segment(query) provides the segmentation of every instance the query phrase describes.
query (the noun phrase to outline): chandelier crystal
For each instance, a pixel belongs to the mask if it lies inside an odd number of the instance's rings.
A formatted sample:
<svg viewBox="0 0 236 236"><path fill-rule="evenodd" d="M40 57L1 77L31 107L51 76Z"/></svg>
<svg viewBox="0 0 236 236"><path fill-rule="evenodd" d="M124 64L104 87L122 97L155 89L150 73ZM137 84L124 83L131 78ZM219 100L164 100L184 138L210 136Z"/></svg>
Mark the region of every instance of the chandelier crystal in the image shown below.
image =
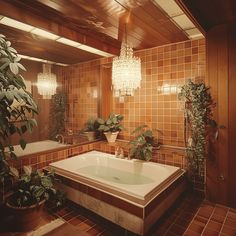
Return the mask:
<svg viewBox="0 0 236 236"><path fill-rule="evenodd" d="M134 94L134 90L140 87L141 77L141 62L140 58L134 57L133 54L133 50L128 44L123 42L121 46L120 56L113 59L112 68L112 82L115 93L119 95L120 96L133 96Z"/></svg>
<svg viewBox="0 0 236 236"><path fill-rule="evenodd" d="M37 83L38 93L43 96L43 99L51 99L51 96L55 94L56 94L57 83L55 74L51 73L51 65L49 64L43 64L43 72L38 74L37 79Z"/></svg>

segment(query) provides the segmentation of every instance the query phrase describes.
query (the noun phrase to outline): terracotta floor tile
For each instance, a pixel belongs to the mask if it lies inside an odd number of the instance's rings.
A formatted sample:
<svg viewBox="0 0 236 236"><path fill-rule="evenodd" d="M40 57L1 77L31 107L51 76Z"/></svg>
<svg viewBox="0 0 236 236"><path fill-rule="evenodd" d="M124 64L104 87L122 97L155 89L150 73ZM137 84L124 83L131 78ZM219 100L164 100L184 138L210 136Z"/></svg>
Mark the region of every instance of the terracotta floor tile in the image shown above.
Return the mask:
<svg viewBox="0 0 236 236"><path fill-rule="evenodd" d="M201 224L206 225L207 221L208 223L208 218L203 217L198 215L197 214L193 220L196 222L203 223Z"/></svg>
<svg viewBox="0 0 236 236"><path fill-rule="evenodd" d="M185 231L183 235L186 236L201 236L201 233L197 233L190 230L187 230L186 233Z"/></svg>
<svg viewBox="0 0 236 236"><path fill-rule="evenodd" d="M230 212L236 214L236 209L231 208L229 211Z"/></svg>
<svg viewBox="0 0 236 236"><path fill-rule="evenodd" d="M103 229L102 226L96 225L92 227L92 228L87 231L88 234L92 236L94 236L98 235L104 231L104 227Z"/></svg>
<svg viewBox="0 0 236 236"><path fill-rule="evenodd" d="M231 236L236 236L236 229L229 227L225 225L224 225L222 229L221 233L224 234Z"/></svg>
<svg viewBox="0 0 236 236"><path fill-rule="evenodd" d="M72 213L72 209L66 207L64 208L63 208L56 212L57 215L61 217L70 213L71 211Z"/></svg>
<svg viewBox="0 0 236 236"><path fill-rule="evenodd" d="M185 232L186 228L179 226L181 225L174 224L170 227L169 231L178 234L176 235L181 235Z"/></svg>
<svg viewBox="0 0 236 236"><path fill-rule="evenodd" d="M227 215L227 219L228 218L236 222L236 214L234 212L230 212L230 210Z"/></svg>
<svg viewBox="0 0 236 236"><path fill-rule="evenodd" d="M72 211L72 212L66 215L65 215L61 217L66 221L68 221L77 216L78 216L78 213L76 211Z"/></svg>
<svg viewBox="0 0 236 236"><path fill-rule="evenodd" d="M213 213L212 217L211 215L211 220L212 220L219 223L223 223L225 219L225 216L220 215Z"/></svg>
<svg viewBox="0 0 236 236"><path fill-rule="evenodd" d="M87 218L83 216L79 215L69 221L67 222L70 224L74 225L75 226L85 221L86 219L87 221Z"/></svg>
<svg viewBox="0 0 236 236"><path fill-rule="evenodd" d="M221 232L220 231L222 227L222 224L219 223L211 220L207 223L206 228L207 229L209 229L217 232Z"/></svg>
<svg viewBox="0 0 236 236"><path fill-rule="evenodd" d="M79 230L83 231L87 231L94 226L95 226L95 223L93 221L86 219L88 220L86 220L82 222L78 225L76 226Z"/></svg>
<svg viewBox="0 0 236 236"><path fill-rule="evenodd" d="M193 222L192 222L189 227L188 229L194 232L198 233L202 233L202 232L204 228L205 227L197 223Z"/></svg>
<svg viewBox="0 0 236 236"><path fill-rule="evenodd" d="M214 231L210 229L205 229L202 234L202 236L219 236L219 232Z"/></svg>
<svg viewBox="0 0 236 236"><path fill-rule="evenodd" d="M223 216L227 216L226 215L228 211L228 208L224 207L220 206L222 205L217 205L214 211L214 215L215 214Z"/></svg>
<svg viewBox="0 0 236 236"><path fill-rule="evenodd" d="M198 213L196 214L202 217L209 218L211 215L214 209L213 207L209 206L210 207L205 206L201 206L199 209Z"/></svg>
<svg viewBox="0 0 236 236"><path fill-rule="evenodd" d="M224 223L225 225L232 228L236 228L236 220L232 220L231 218L227 217Z"/></svg>

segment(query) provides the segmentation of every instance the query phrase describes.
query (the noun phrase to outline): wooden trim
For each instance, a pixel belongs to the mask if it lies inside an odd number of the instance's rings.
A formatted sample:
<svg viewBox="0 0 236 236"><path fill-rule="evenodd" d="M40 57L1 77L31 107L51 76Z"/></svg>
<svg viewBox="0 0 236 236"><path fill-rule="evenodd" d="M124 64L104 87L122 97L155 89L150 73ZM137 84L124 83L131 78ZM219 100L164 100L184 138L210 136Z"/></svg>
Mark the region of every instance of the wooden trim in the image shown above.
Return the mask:
<svg viewBox="0 0 236 236"><path fill-rule="evenodd" d="M193 23L200 31L205 37L206 35L206 31L201 25L193 14L191 13L186 4L184 4L183 0L175 0L175 1L178 5L188 17Z"/></svg>

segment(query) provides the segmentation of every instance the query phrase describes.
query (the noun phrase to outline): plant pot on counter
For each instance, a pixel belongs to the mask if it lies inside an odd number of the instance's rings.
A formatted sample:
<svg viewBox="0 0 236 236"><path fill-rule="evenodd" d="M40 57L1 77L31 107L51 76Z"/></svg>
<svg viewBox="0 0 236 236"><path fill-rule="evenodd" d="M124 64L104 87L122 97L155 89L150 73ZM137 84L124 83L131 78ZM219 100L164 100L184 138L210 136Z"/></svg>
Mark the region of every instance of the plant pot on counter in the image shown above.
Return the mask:
<svg viewBox="0 0 236 236"><path fill-rule="evenodd" d="M116 140L119 133L119 131L115 131L117 132L104 132L104 136L105 135L108 142L110 143L114 143Z"/></svg>
<svg viewBox="0 0 236 236"><path fill-rule="evenodd" d="M19 207L12 205L10 200L8 200L6 204L7 209L9 212L13 217L12 230L16 232L23 232L30 231L34 229L39 225L43 211L44 206L46 200L43 200L37 204L31 205L33 206L23 207Z"/></svg>
<svg viewBox="0 0 236 236"><path fill-rule="evenodd" d="M96 132L94 131L87 131L83 133L86 135L86 136L89 142L90 141L94 141L96 138Z"/></svg>

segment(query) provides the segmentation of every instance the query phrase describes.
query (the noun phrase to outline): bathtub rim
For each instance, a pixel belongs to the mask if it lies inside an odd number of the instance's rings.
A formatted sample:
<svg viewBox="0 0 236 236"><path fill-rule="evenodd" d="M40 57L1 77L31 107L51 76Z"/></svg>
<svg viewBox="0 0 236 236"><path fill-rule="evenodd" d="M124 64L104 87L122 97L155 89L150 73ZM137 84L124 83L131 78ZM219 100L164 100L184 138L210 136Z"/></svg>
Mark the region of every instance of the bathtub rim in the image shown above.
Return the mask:
<svg viewBox="0 0 236 236"><path fill-rule="evenodd" d="M135 203L139 205L144 206L151 202L153 198L162 192L166 189L174 182L182 176L185 175L186 171L178 167L175 168L179 168L160 184L156 186L144 196L135 195L134 193L127 191L123 190L116 186L115 187L111 184L105 183L101 181L91 177L91 178L87 177L87 176L72 172L59 167L51 166L54 162L49 164L49 168L54 169L56 174L57 174L61 175L66 178L70 178L71 180L75 180L81 184L85 184L89 186L113 195L122 199L127 200L133 203ZM147 163L147 164L164 166L169 166L171 165L167 165L153 162L144 162L144 164ZM120 159L120 161L134 161L132 160L128 160ZM108 154L110 153L99 152L100 151L95 151L100 153ZM70 157L73 158L77 158L77 154L76 156ZM89 151L85 153L94 152L94 151L93 151ZM61 161L65 161L67 159L65 159Z"/></svg>

